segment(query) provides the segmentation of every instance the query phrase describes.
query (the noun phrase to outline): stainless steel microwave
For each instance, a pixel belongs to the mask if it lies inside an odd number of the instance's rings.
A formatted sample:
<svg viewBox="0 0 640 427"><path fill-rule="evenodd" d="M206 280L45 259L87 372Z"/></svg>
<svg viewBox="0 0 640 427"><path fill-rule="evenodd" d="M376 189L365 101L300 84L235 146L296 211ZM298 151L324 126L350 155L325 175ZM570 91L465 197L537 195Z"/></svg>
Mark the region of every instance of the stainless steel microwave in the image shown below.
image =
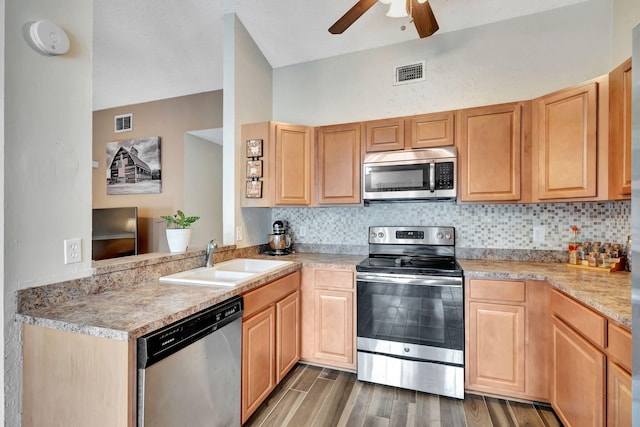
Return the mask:
<svg viewBox="0 0 640 427"><path fill-rule="evenodd" d="M456 194L457 152L455 147L439 147L433 148L397 151L368 153L364 155L362 167L362 196L365 204L378 201L407 201L430 200L455 200Z"/></svg>

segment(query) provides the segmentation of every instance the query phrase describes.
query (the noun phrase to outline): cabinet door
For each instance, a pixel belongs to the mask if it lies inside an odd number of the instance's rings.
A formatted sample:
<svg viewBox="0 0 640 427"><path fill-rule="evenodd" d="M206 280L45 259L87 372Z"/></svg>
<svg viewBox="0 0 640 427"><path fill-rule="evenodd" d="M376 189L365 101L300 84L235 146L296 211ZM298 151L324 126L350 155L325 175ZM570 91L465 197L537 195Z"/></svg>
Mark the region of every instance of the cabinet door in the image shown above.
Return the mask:
<svg viewBox="0 0 640 427"><path fill-rule="evenodd" d="M318 173L318 204L356 204L360 202L360 197L361 131L360 123L341 125L318 128L317 139Z"/></svg>
<svg viewBox="0 0 640 427"><path fill-rule="evenodd" d="M460 112L458 143L459 148L460 176L459 196L461 201L516 201L521 199L521 115L522 105L517 103L469 109Z"/></svg>
<svg viewBox="0 0 640 427"><path fill-rule="evenodd" d="M539 199L581 198L597 196L597 83L591 83L579 87L560 91L538 99L536 104L537 124L537 137L534 141L537 153L537 177L538 191L537 195Z"/></svg>
<svg viewBox="0 0 640 427"><path fill-rule="evenodd" d="M364 122L365 132L365 147L367 152L388 151L405 149L404 136L405 128L404 119L399 118L388 119Z"/></svg>
<svg viewBox="0 0 640 427"><path fill-rule="evenodd" d="M630 59L609 73L609 184L610 199L630 198L631 190L631 128L632 118L631 113L632 95L632 65Z"/></svg>
<svg viewBox="0 0 640 427"><path fill-rule="evenodd" d="M243 319L243 334L242 341L243 345L242 358L242 422L244 423L276 386L275 365L276 356L275 341L275 307L271 306L247 319Z"/></svg>
<svg viewBox="0 0 640 427"><path fill-rule="evenodd" d="M423 148L445 146L449 146L454 145L454 112L445 112L443 113L437 113L414 116L410 118L410 136L411 148Z"/></svg>
<svg viewBox="0 0 640 427"><path fill-rule="evenodd" d="M609 362L608 367L607 409L607 427L621 427L632 426L632 382L631 375L615 363Z"/></svg>
<svg viewBox="0 0 640 427"><path fill-rule="evenodd" d="M314 290L315 334L314 358L319 361L324 361L346 367L354 368L355 361L354 354L353 292L321 289Z"/></svg>
<svg viewBox="0 0 640 427"><path fill-rule="evenodd" d="M565 323L554 316L552 322L550 389L552 406L564 425L578 427L596 426L601 427L605 425L605 414L606 360L605 355L583 338L568 327Z"/></svg>
<svg viewBox="0 0 640 427"><path fill-rule="evenodd" d="M279 383L282 379L300 359L300 323L299 319L300 309L300 292L297 291L276 303L276 358L277 362L276 371L276 381Z"/></svg>
<svg viewBox="0 0 640 427"><path fill-rule="evenodd" d="M470 302L469 337L469 383L491 387L500 390L525 392L525 306L516 306Z"/></svg>
<svg viewBox="0 0 640 427"><path fill-rule="evenodd" d="M276 124L275 160L276 164L276 174L275 178L276 188L276 205L311 205L312 155L312 145L310 128L303 126L284 124Z"/></svg>

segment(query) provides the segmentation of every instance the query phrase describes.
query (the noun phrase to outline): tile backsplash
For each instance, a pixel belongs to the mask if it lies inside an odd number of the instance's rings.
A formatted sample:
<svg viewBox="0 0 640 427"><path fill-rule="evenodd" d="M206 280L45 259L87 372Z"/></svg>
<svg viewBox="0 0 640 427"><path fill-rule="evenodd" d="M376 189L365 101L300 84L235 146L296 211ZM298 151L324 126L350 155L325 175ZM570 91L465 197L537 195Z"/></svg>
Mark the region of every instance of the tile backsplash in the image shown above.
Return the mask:
<svg viewBox="0 0 640 427"><path fill-rule="evenodd" d="M609 202L521 204L498 204L460 205L450 202L372 204L367 207L287 208L273 208L272 219L288 220L294 243L302 244L367 246L368 226L391 226L432 225L456 227L456 246L462 248L548 250L559 251L566 249L566 245L573 235L570 227L576 224L580 229L579 236L581 240L624 243L630 233L631 201L613 201ZM545 227L544 242L533 242L533 227Z"/></svg>

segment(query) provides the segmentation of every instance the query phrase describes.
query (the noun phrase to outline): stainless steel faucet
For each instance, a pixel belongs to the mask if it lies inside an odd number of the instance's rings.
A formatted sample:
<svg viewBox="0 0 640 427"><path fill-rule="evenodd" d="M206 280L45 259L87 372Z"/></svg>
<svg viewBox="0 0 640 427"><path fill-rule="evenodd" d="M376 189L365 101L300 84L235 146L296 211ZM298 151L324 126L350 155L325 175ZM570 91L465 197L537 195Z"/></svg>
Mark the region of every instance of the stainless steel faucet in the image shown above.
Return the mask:
<svg viewBox="0 0 640 427"><path fill-rule="evenodd" d="M213 265L213 254L215 250L218 247L215 239L213 239L207 244L206 251L206 257L205 266L208 267L212 267Z"/></svg>

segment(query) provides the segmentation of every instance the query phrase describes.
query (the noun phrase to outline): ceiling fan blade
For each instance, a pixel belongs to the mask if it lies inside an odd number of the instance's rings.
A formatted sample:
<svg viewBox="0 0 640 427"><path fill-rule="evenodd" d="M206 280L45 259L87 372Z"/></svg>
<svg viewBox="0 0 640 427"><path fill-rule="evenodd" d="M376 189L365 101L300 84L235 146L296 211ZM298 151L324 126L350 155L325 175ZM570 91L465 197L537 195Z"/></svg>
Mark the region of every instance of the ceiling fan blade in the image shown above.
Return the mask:
<svg viewBox="0 0 640 427"><path fill-rule="evenodd" d="M342 33L370 8L378 1L376 0L359 0L356 4L339 19L330 27L328 31L333 34L340 34Z"/></svg>
<svg viewBox="0 0 640 427"><path fill-rule="evenodd" d="M416 0L409 0L413 2L413 21L420 38L424 38L429 36L436 32L439 28L438 24L428 1L420 3Z"/></svg>

